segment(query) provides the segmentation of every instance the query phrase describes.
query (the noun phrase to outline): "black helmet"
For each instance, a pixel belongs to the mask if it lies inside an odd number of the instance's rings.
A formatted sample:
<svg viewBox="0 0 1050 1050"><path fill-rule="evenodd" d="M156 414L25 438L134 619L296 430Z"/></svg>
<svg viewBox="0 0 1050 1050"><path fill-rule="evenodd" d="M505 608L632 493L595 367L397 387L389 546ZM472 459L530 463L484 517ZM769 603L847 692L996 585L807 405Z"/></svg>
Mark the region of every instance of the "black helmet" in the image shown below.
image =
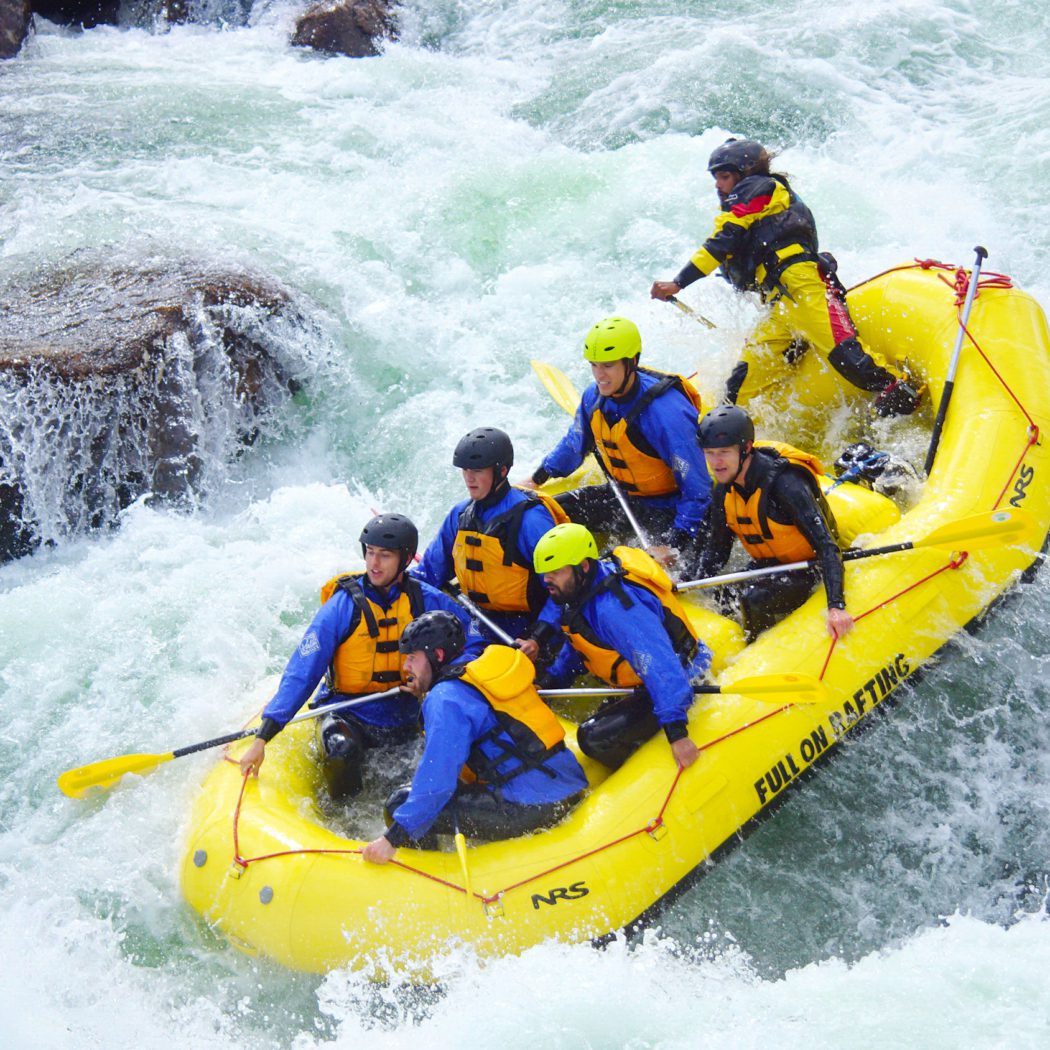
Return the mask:
<svg viewBox="0 0 1050 1050"><path fill-rule="evenodd" d="M381 514L368 521L360 535L360 542L364 556L367 545L401 552L401 571L405 568L415 555L418 547L418 530L412 521L403 515L395 514Z"/></svg>
<svg viewBox="0 0 1050 1050"><path fill-rule="evenodd" d="M750 174L755 168L765 151L761 144L752 140L730 138L711 153L707 171L712 172L727 170L736 172L742 176Z"/></svg>
<svg viewBox="0 0 1050 1050"><path fill-rule="evenodd" d="M697 431L697 437L701 448L722 448L738 445L743 449L745 445L754 441L755 435L754 425L747 411L735 405L723 405L709 411L700 421Z"/></svg>
<svg viewBox="0 0 1050 1050"><path fill-rule="evenodd" d="M407 625L401 635L398 645L399 651L404 654L423 650L427 655L431 665L434 670L461 654L465 645L465 633L461 621L451 612L441 610L434 610L425 613ZM444 658L439 666L434 653L438 649L444 650Z"/></svg>
<svg viewBox="0 0 1050 1050"><path fill-rule="evenodd" d="M507 434L501 430L490 427L483 427L471 431L461 439L454 450L453 466L463 469L481 469L491 466L496 469L498 483L501 466L509 469L513 465L514 457L512 442Z"/></svg>

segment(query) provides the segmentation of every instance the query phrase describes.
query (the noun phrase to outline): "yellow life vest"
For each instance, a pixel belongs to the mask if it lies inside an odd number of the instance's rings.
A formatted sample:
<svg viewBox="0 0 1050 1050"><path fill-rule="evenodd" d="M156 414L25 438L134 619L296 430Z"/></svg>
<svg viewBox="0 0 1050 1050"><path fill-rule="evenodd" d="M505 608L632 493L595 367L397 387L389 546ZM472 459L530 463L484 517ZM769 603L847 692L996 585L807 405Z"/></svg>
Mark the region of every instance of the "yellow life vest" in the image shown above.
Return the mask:
<svg viewBox="0 0 1050 1050"><path fill-rule="evenodd" d="M589 420L592 439L597 453L606 470L629 494L637 496L655 496L668 495L678 491L678 485L671 468L657 453L643 435L637 421L642 412L657 398L672 390L677 390L687 398L699 414L702 407L699 393L689 381L681 376L638 366L638 372L658 378L657 382L647 390L621 419L611 423L601 410L602 398L598 400Z"/></svg>
<svg viewBox="0 0 1050 1050"><path fill-rule="evenodd" d="M753 471L757 471L754 490L747 499L732 485L724 491L726 525L737 537L748 554L755 560L772 559L784 563L809 560L815 557L815 552L803 533L794 524L773 522L768 516L767 508L770 489L781 472L792 467L802 469L813 482L814 497L822 507L833 535L837 533L834 518L820 490L820 481L825 471L818 457L781 442L755 442L754 449L771 449L777 456L754 455L748 470L749 482Z"/></svg>
<svg viewBox="0 0 1050 1050"><path fill-rule="evenodd" d="M610 557L617 570L600 579L573 611L563 611L562 629L581 656L588 671L610 685L617 687L633 687L642 684L642 680L624 656L602 642L582 615L582 607L604 590L612 590L626 609L633 604L622 585L624 580L645 588L659 599L663 608L663 624L673 648L685 666L696 652L698 637L689 618L674 591L674 586L668 575L648 553L636 548L622 546L615 549Z"/></svg>
<svg viewBox="0 0 1050 1050"><path fill-rule="evenodd" d="M535 666L520 650L499 644L488 646L480 657L466 664L453 668L452 673L478 690L493 710L499 725L473 744L463 779L476 779L498 787L528 770L542 767L552 755L564 749L564 729L550 708L537 693L534 684ZM502 752L495 759L485 754L479 745L490 741L498 745ZM495 769L512 757L517 759L517 764L503 774Z"/></svg>
<svg viewBox="0 0 1050 1050"><path fill-rule="evenodd" d="M539 576L534 571L531 562L521 556L517 543L523 515L534 507L545 506L556 524L568 523L568 516L558 503L544 493L520 490L526 498L484 524L480 522L476 507L471 502L460 515L459 528L452 546L452 557L457 580L464 594L484 610L499 612L538 612L546 601L547 593Z"/></svg>
<svg viewBox="0 0 1050 1050"><path fill-rule="evenodd" d="M328 685L333 692L353 695L366 694L402 681L401 656L398 650L399 639L406 626L425 611L422 590L418 582L407 575L402 577L402 592L388 610L384 609L365 594L361 586L362 573L333 576L321 589L321 603L327 602L338 588L349 596L355 607L346 638L335 652L327 674Z"/></svg>

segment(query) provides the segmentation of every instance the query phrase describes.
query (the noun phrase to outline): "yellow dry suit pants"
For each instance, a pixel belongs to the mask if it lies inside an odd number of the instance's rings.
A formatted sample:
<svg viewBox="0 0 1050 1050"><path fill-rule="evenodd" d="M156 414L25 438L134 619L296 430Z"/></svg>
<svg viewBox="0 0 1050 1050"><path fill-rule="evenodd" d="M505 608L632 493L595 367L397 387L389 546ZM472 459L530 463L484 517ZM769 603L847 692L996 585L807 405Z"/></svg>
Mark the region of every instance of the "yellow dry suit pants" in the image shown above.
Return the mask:
<svg viewBox="0 0 1050 1050"><path fill-rule="evenodd" d="M770 300L768 313L751 332L727 389L727 399L744 405L754 396L784 379L806 345L821 355L850 383L870 392L881 392L901 375L881 355L864 349L859 341L844 298L835 284L826 279L814 261L803 261L782 270L780 281L786 290Z"/></svg>

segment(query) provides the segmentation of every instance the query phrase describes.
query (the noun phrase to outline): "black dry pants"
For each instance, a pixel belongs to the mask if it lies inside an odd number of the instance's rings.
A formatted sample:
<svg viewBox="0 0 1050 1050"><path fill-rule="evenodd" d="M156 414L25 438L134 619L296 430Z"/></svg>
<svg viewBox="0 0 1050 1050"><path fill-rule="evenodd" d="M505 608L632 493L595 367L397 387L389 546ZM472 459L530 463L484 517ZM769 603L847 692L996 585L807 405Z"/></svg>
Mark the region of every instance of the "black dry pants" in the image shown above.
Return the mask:
<svg viewBox="0 0 1050 1050"><path fill-rule="evenodd" d="M478 783L461 784L452 799L439 814L428 831L416 844L422 848L433 848L437 834L454 834L457 829L469 838L484 841L494 841L512 838L556 824L572 809L583 794L578 793L557 802L533 804L510 803L498 797L492 790ZM405 785L393 792L386 802L385 811L388 824L393 822L392 814L408 797L411 786Z"/></svg>
<svg viewBox="0 0 1050 1050"><path fill-rule="evenodd" d="M611 697L603 701L593 716L581 724L577 732L577 740L581 751L611 769L618 769L638 747L657 733L660 727L653 710L652 701L644 688L640 687L630 695Z"/></svg>
<svg viewBox="0 0 1050 1050"><path fill-rule="evenodd" d="M744 628L749 642L755 639L759 634L802 605L809 597L821 577L818 569L814 567L797 571L773 574L760 578L741 591L740 602ZM753 562L750 568L762 568L774 563L767 561Z"/></svg>
<svg viewBox="0 0 1050 1050"><path fill-rule="evenodd" d="M393 746L408 742L418 734L417 726L378 727L362 721L349 711L335 711L318 719L317 733L324 777L330 797L334 799L354 795L361 790L364 759L367 749Z"/></svg>
<svg viewBox="0 0 1050 1050"><path fill-rule="evenodd" d="M609 547L621 543L631 546L639 546L639 541L610 485L606 484L587 486L554 496L573 522L581 524L593 532L606 533L609 537ZM666 543L676 515L675 508L655 508L636 498L629 498L628 502L632 512L639 523L647 532L653 543Z"/></svg>

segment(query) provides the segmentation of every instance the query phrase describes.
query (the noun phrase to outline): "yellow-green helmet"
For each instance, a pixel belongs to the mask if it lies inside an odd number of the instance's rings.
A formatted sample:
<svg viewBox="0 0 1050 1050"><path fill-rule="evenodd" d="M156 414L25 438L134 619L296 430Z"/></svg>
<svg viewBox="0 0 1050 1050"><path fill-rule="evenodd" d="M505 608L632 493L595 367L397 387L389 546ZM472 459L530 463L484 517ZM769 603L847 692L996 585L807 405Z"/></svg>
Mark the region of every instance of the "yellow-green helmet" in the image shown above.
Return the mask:
<svg viewBox="0 0 1050 1050"><path fill-rule="evenodd" d="M583 357L590 362L608 362L637 357L641 354L641 337L637 326L630 320L617 316L604 318L594 325L585 339Z"/></svg>
<svg viewBox="0 0 1050 1050"><path fill-rule="evenodd" d="M533 559L535 571L540 574L555 571L564 567L580 565L587 558L597 559L598 553L594 537L584 525L569 522L557 525L543 535L535 547Z"/></svg>

